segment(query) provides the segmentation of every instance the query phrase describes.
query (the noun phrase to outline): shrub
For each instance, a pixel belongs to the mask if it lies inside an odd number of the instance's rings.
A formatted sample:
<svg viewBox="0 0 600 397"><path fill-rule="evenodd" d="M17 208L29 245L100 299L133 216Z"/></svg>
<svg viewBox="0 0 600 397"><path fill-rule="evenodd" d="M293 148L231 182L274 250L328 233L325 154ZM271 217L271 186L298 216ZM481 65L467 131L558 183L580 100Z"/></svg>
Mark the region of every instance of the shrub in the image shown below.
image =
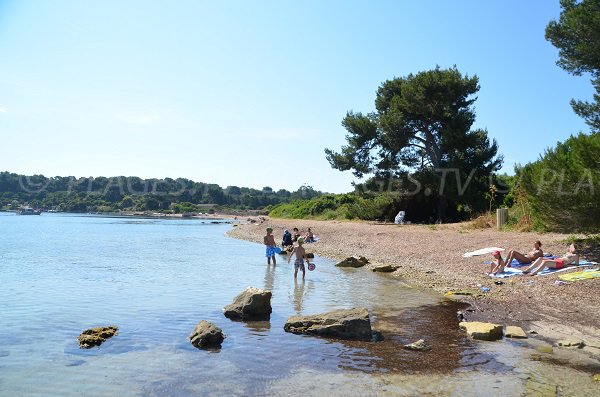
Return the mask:
<svg viewBox="0 0 600 397"><path fill-rule="evenodd" d="M600 134L596 134L572 136L563 143L558 143L555 148L547 150L543 156L537 161L517 168L517 188L522 189L531 208L534 227L543 228L548 230L581 232L597 231L600 227L600 172L599 168L600 160Z"/></svg>

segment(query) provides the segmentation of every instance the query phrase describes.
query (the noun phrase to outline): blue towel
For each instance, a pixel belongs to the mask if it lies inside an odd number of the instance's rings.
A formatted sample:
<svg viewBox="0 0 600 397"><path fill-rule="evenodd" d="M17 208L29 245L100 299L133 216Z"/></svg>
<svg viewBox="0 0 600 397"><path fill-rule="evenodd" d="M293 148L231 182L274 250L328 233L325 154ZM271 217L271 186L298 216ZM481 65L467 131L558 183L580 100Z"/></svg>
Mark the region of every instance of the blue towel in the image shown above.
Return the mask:
<svg viewBox="0 0 600 397"><path fill-rule="evenodd" d="M581 259L580 258L578 266L571 265L560 269L551 268L547 268L537 274L542 276L559 272L572 269L576 267L587 267L592 266L597 264L596 262L592 262ZM513 267L509 268L505 268L503 272L496 275L489 274L490 277L499 278L506 278L517 275L521 275L524 273L520 269Z"/></svg>

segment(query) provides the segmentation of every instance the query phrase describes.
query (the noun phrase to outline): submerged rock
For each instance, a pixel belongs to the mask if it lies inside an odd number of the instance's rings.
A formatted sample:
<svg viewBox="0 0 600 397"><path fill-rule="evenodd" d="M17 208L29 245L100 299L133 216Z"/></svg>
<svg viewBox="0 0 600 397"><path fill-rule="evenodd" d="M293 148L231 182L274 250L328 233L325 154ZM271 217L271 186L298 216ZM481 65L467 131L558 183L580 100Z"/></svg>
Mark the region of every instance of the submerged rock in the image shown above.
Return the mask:
<svg viewBox="0 0 600 397"><path fill-rule="evenodd" d="M404 345L405 350L406 349L420 351L426 351L431 350L431 346L427 345L423 339L421 339L417 341L410 344Z"/></svg>
<svg viewBox="0 0 600 397"><path fill-rule="evenodd" d="M193 345L198 348L213 347L220 347L225 337L221 329L214 324L205 320L201 320L189 336L189 339L192 344Z"/></svg>
<svg viewBox="0 0 600 397"><path fill-rule="evenodd" d="M87 349L95 346L99 346L108 339L114 336L118 332L118 327L114 326L108 326L106 327L98 327L85 330L81 333L78 337L80 348L85 348Z"/></svg>
<svg viewBox="0 0 600 397"><path fill-rule="evenodd" d="M304 334L338 338L369 341L373 340L373 333L370 322L368 310L365 308L355 308L351 309L336 310L329 312L315 315L303 316L295 316L289 317L284 326L284 331L298 334Z"/></svg>
<svg viewBox="0 0 600 397"><path fill-rule="evenodd" d="M373 265L372 267L372 271L375 272L392 272L396 270L397 268L398 267L393 265L387 264L379 264L377 265Z"/></svg>
<svg viewBox="0 0 600 397"><path fill-rule="evenodd" d="M335 266L340 267L351 267L356 268L364 266L369 262L363 257L359 258L355 257L349 257L336 264ZM361 260L361 258L363 259L365 260Z"/></svg>
<svg viewBox="0 0 600 397"><path fill-rule="evenodd" d="M506 326L504 336L510 338L514 338L525 339L529 337L526 334L523 330L523 329L517 326Z"/></svg>
<svg viewBox="0 0 600 397"><path fill-rule="evenodd" d="M557 346L562 347L573 347L580 348L580 349L586 346L585 342L582 340L570 339L566 339L568 340L562 340L557 342Z"/></svg>
<svg viewBox="0 0 600 397"><path fill-rule="evenodd" d="M462 322L458 324L461 329L466 330L467 334L472 338L478 340L483 340L490 341L497 340L502 338L502 325L495 324L491 323L475 322Z"/></svg>
<svg viewBox="0 0 600 397"><path fill-rule="evenodd" d="M248 287L234 299L233 303L224 307L224 315L230 319L249 320L262 320L269 319L272 311L271 302L272 292L252 287Z"/></svg>

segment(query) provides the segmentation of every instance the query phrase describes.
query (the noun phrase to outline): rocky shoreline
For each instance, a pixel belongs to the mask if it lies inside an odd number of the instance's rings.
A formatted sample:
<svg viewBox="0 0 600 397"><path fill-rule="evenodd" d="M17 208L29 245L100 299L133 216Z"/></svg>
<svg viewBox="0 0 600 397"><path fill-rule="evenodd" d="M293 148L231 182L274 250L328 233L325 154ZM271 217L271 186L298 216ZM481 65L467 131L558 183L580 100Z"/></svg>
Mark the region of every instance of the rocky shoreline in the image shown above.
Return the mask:
<svg viewBox="0 0 600 397"><path fill-rule="evenodd" d="M281 236L283 229L297 227L302 231L311 227L320 238L318 243L306 245L307 251L337 260L351 256L366 257L375 264L367 265L369 269L382 265L395 269L390 275L414 287L432 289L452 299L459 299L470 304L470 308L462 313L466 321L480 321L519 326L538 337L554 343L567 339L585 341L585 346L581 350L596 357L600 357L600 303L600 278L564 284L556 283L558 275L538 276L517 276L502 280L490 278L485 273L489 267L482 262L489 260L489 256L462 258L463 253L485 247L494 246L527 251L536 239L542 240L545 253L561 254L565 249L567 235L551 233L543 234L499 231L491 229L477 230L469 228L468 224L429 225L401 225L354 222L268 219L266 221L236 225L228 234L232 237L262 243L265 227L273 227L275 236ZM583 253L586 259L598 261L598 258Z"/></svg>

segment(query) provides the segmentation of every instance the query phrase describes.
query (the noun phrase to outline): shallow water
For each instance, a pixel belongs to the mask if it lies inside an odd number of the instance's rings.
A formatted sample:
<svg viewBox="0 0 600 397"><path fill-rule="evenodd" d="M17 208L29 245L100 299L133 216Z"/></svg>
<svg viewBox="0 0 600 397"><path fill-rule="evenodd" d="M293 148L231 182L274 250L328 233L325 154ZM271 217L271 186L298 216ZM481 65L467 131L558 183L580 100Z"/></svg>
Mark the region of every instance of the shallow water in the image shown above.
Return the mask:
<svg viewBox="0 0 600 397"><path fill-rule="evenodd" d="M316 257L317 270L307 273L305 281L293 279L293 268L280 256L276 267L267 267L262 246L224 236L231 224L186 220L113 218L54 214L24 217L0 212L0 396L94 396L335 395L571 395L599 395L600 387L591 380L591 373L600 371L596 361L587 361L573 365L575 357L566 352L542 355L527 343L506 341L491 343L469 341L457 327L456 304L430 292L412 288L387 275L377 274L361 269L338 269L326 258ZM335 341L285 333L282 326L289 315L314 313L358 306L369 307L375 328L382 331L386 339L378 343ZM248 285L273 290L271 321L246 323L229 321L222 314L222 308ZM207 351L194 349L186 338L201 319L215 322L228 335L220 350ZM120 333L97 349L80 350L76 338L87 327L118 324ZM423 338L434 347L430 352L414 352L401 349L401 345Z"/></svg>

